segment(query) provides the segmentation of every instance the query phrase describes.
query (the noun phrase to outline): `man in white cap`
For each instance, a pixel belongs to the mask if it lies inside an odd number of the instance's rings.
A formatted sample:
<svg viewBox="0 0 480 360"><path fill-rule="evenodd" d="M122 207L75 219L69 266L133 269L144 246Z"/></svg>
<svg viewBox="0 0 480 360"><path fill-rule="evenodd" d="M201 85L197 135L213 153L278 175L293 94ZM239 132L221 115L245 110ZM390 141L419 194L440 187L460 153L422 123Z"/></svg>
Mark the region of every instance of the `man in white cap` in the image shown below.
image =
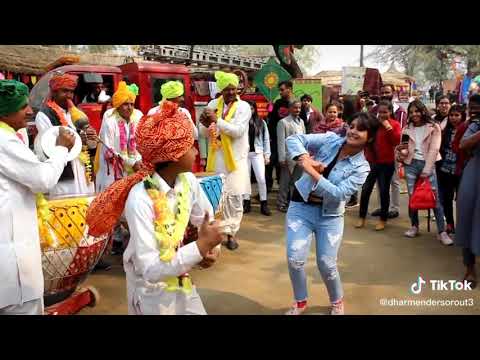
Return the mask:
<svg viewBox="0 0 480 360"><path fill-rule="evenodd" d="M215 76L218 88L221 92L221 96L211 101L200 118L200 131L202 135L209 138L207 166L206 170L225 175L223 218L223 233L227 235L227 240L223 243L229 250L236 250L238 246L235 236L239 229L243 214L243 194L247 194L249 181L247 159L249 150L248 135L249 121L251 117L251 109L249 104L238 97L237 92L239 80L235 74L216 71Z"/></svg>

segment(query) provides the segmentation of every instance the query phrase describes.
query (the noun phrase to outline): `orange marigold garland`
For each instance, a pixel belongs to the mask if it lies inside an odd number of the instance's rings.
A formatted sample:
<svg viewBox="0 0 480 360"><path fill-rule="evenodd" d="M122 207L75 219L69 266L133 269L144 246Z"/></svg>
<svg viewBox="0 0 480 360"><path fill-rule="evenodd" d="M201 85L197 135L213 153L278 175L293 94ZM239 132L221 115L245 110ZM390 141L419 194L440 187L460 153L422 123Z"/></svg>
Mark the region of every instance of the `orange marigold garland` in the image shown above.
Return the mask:
<svg viewBox="0 0 480 360"><path fill-rule="evenodd" d="M88 185L90 185L92 181L92 165L87 145L83 145L82 147L82 151L79 156L79 160L84 164L85 170L85 176L87 184Z"/></svg>

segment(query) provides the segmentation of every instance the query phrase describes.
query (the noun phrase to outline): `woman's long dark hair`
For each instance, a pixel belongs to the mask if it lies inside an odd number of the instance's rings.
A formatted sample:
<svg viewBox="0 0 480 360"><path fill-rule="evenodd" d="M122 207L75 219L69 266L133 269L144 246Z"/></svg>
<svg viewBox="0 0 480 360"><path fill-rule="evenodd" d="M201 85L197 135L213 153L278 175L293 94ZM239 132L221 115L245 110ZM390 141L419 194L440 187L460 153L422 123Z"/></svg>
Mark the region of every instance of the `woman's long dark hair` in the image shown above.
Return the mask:
<svg viewBox="0 0 480 360"><path fill-rule="evenodd" d="M358 112L352 115L352 122L357 119L357 128L361 131L367 131L368 135L367 144L371 143L375 140L376 134L380 124L377 118L373 115L369 113L362 112Z"/></svg>
<svg viewBox="0 0 480 360"><path fill-rule="evenodd" d="M422 117L422 121L426 124L427 123L435 124L431 117L428 109L420 100L416 99L410 103L407 109L408 123L409 125L412 121L410 117L410 110L413 106L414 107L420 111Z"/></svg>
<svg viewBox="0 0 480 360"><path fill-rule="evenodd" d="M450 116L451 113L456 112L461 114L461 120L462 122L466 120L466 110L465 106L458 104L454 104L456 105L452 105L449 111L448 115ZM447 125L448 127L450 124L450 122L448 122Z"/></svg>
<svg viewBox="0 0 480 360"><path fill-rule="evenodd" d="M357 129L361 131L367 131L367 142L365 146L365 152L370 154L374 158L376 157L375 148L375 140L378 128L380 124L376 116L369 113L363 112L358 112L353 114L351 124L350 122L350 127L354 120L357 120Z"/></svg>
<svg viewBox="0 0 480 360"><path fill-rule="evenodd" d="M254 110L251 117L250 122L254 126L255 130L255 136L259 136L264 130L264 126L263 121L258 115L257 106L256 102L252 101L247 101L251 107L253 107Z"/></svg>
<svg viewBox="0 0 480 360"><path fill-rule="evenodd" d="M385 100L381 100L378 105L377 109L381 106L386 106L388 109L390 113L390 118L394 118L395 113L394 115L393 105L391 101Z"/></svg>
<svg viewBox="0 0 480 360"><path fill-rule="evenodd" d="M342 118L346 123L350 124L358 113L356 111L355 107L355 103L353 97L349 96L350 97L344 97L343 106Z"/></svg>
<svg viewBox="0 0 480 360"><path fill-rule="evenodd" d="M440 150L442 157L445 157L445 148L450 140L451 142L451 135L454 129L449 120L448 118L446 128L442 131L442 135L441 148ZM451 107L449 111L448 116L449 117L451 113L456 112L461 114L461 122L464 122L466 119L466 110L464 106L457 104Z"/></svg>

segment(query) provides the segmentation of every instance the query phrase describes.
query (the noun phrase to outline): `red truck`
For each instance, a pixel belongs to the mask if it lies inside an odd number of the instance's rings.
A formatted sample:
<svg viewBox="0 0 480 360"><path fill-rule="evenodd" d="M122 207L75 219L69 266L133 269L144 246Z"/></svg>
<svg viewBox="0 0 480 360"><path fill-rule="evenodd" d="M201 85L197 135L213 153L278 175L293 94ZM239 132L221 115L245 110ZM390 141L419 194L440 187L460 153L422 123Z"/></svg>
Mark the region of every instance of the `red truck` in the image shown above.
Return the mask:
<svg viewBox="0 0 480 360"><path fill-rule="evenodd" d="M101 75L107 95L112 96L117 88L119 82L123 80L128 84L135 83L139 88L135 106L145 114L161 100L160 88L163 83L172 80L178 80L184 84L185 92L185 106L190 112L194 121L196 117L211 98L207 97L201 97L196 94L192 85L189 68L184 65L145 61L147 62L132 62L118 66L84 65L67 65L56 68L48 72L39 80L31 91L30 102L35 114L49 93L48 82L55 72L74 74L79 76L78 86L75 91L74 102L89 118L91 126L99 132L103 114L107 108L107 104L87 103L81 103L89 90L89 84L84 80L89 74ZM255 93L251 94L246 93L241 96L243 100L251 100L257 103L260 115L265 116L268 103L263 95ZM34 122L30 122L29 127L30 142L32 145L36 132ZM193 171L200 171L199 158Z"/></svg>

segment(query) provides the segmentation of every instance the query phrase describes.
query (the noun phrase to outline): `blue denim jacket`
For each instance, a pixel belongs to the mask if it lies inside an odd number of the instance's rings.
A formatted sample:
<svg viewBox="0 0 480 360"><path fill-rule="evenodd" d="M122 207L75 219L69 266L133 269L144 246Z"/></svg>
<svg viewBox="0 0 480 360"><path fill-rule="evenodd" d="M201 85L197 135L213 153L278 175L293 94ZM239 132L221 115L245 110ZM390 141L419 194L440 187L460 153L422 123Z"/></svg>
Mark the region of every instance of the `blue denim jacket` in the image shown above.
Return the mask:
<svg viewBox="0 0 480 360"><path fill-rule="evenodd" d="M295 185L303 199L308 202L309 195L312 191L316 196L323 198L322 215L327 216L338 216L344 214L346 201L362 187L370 171L370 168L363 151L357 154L338 161L330 173L327 179L322 176L316 184L312 177L305 172ZM346 139L331 132L323 134L293 135L286 139L289 158L293 159L302 154L309 153L315 160L327 165L333 161Z"/></svg>

